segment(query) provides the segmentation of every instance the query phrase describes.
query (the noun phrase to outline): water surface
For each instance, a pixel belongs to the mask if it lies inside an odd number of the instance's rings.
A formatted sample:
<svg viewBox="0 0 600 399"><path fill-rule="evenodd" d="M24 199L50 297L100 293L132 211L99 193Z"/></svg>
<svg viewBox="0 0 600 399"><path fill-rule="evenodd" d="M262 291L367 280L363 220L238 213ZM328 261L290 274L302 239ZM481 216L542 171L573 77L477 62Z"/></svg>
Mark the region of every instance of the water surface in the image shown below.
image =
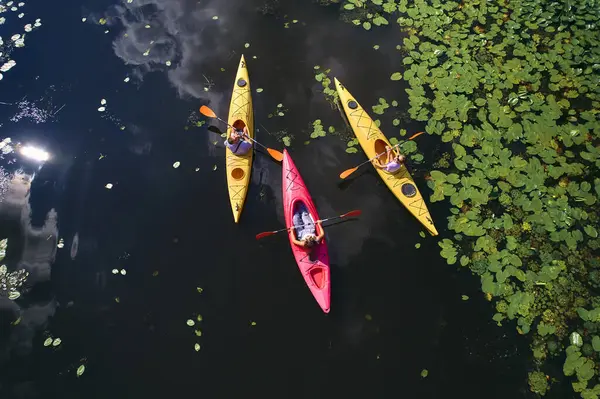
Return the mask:
<svg viewBox="0 0 600 399"><path fill-rule="evenodd" d="M368 36L338 19L338 11L301 1L269 2L135 0L131 3L87 2L83 5L27 4L25 12L41 17L43 24L14 55L18 66L4 76L0 110L2 137L42 145L54 156L39 169L18 156L3 159L5 170L34 176L28 196L14 181L1 207L3 236L9 236L8 266L29 263L31 289L15 302L4 305L0 335L0 396L8 398L100 398L163 397L181 392L212 398L273 396L307 398L349 396L439 398L526 397L526 343L515 340L515 329L499 329L489 318L490 304L480 297L478 280L440 260L436 238L420 238L421 227L367 166L347 184L339 185L338 173L365 160L363 153L345 154L348 132L339 113L326 102L314 77L314 65L330 68L367 109L379 99L400 92L381 71L393 66L393 53L400 34L393 26ZM281 130L293 137L290 152L312 194L322 218L361 208L361 218L326 228L332 262L332 312L323 314L303 282L284 235L256 241L254 234L283 227L280 166L263 155L255 156L252 184L239 226L233 223L224 176L224 150L219 136L196 124L199 105L206 104L225 117L236 68L241 54L247 58L252 88L265 90L253 95L258 139L269 147L282 149ZM429 197L424 175L439 154L439 145L423 136L419 146L427 161L414 167L414 176L424 196ZM306 142L314 119L336 127L340 134ZM444 203L428 205L442 236L447 215ZM23 101L36 110L45 110L46 118L15 117ZM200 338L185 321L202 314ZM397 135L390 114L381 118L383 130ZM268 117L281 102L287 110L284 117ZM60 346L43 347L47 337L61 337ZM152 39L156 44L147 56L142 55ZM78 378L75 371L84 363L86 372ZM107 100L106 111L98 112L102 98ZM411 133L423 127L403 125ZM394 98L406 109L408 99ZM65 247L56 248L61 237Z"/></svg>

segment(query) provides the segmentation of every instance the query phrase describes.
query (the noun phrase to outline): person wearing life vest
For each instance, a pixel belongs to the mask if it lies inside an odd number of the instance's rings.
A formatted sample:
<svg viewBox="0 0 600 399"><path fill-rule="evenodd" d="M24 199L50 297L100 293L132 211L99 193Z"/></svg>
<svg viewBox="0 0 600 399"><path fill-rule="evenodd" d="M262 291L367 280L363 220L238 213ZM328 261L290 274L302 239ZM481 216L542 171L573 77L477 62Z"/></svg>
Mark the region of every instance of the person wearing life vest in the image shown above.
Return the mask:
<svg viewBox="0 0 600 399"><path fill-rule="evenodd" d="M373 164L376 168L381 169L389 173L393 174L398 172L404 164L405 160L406 160L405 156L394 150L389 146L386 145L386 156L384 161L377 160L373 161Z"/></svg>
<svg viewBox="0 0 600 399"><path fill-rule="evenodd" d="M251 149L253 145L251 139L250 141L248 130L244 122L238 119L233 125L229 133L228 137L225 141L225 145L233 154L238 155L244 155Z"/></svg>
<svg viewBox="0 0 600 399"><path fill-rule="evenodd" d="M303 203L302 203L297 206L293 215L292 222L295 227L292 238L293 243L296 245L307 248L311 248L316 244L320 243L324 237L324 232L321 225L321 221L319 221L315 224L306 207ZM317 225L321 231L320 235L317 231Z"/></svg>

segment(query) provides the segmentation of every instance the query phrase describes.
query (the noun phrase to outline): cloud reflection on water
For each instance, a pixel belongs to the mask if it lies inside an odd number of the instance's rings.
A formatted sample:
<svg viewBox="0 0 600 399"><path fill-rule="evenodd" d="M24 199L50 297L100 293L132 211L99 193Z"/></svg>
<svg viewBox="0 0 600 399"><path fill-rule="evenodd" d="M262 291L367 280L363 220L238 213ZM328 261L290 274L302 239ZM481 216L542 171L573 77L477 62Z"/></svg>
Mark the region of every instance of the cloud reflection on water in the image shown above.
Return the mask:
<svg viewBox="0 0 600 399"><path fill-rule="evenodd" d="M57 213L53 208L47 214L43 227L32 227L30 199L32 176L19 169L10 175L7 189L0 202L0 236L8 239L7 256L5 260L9 271L22 270L29 272L29 276L20 290L21 296L14 301L5 296L0 296L0 312L2 316L3 324L15 321L20 318L20 322L11 331L10 338L0 343L0 364L4 363L13 352L20 357L31 353L35 332L47 324L48 318L54 314L56 307L55 299L32 302L27 298L27 291L36 284L50 280L51 266L55 258L58 238Z"/></svg>
<svg viewBox="0 0 600 399"><path fill-rule="evenodd" d="M207 102L221 118L226 118L233 76L244 42L261 39L260 51L252 45L245 53L251 69L254 62L250 55L281 48L277 56L269 66L268 82L263 71L250 72L253 93L260 86L268 95L253 95L256 122L266 123L265 117L273 103L283 102L291 111L285 120L269 119L269 129L275 132L277 124L283 123L293 135L299 135L311 118L323 118L326 124L344 125L322 96L320 84L313 80L305 81L317 64L332 69L331 75L344 79L347 75L345 65L350 65L357 60L353 51L341 56L339 51L332 52L332 47L344 48L352 38L351 27L343 26L338 31L331 31L326 23L311 23L306 27L300 27L295 39L286 35L293 30L282 31L280 36L272 36L272 22L256 11L265 1L249 2L234 7L228 2L184 0L136 0L110 8L108 12L110 23L119 25L122 30L113 43L114 53L127 64L138 66L144 73L156 71L165 72L181 98L190 97ZM334 138L325 138L304 148L296 138L292 155L313 195L318 201L319 213L324 218L359 208L370 218L369 222L328 228L332 238L330 246L332 262L343 266L361 251L364 240L377 233L371 230L386 223L386 215L376 215L383 202L377 195L366 192L358 198L351 198L331 180L348 164L342 157L346 144ZM283 211L281 207L281 175L276 166L258 153L254 160L252 184L270 187L275 195L274 202L279 220L283 225ZM210 131L207 135L208 156L218 156L223 153L222 138ZM226 71L209 91L205 91L207 71L214 71L223 66ZM270 146L280 147L282 143L276 143L260 129L259 140ZM223 130L224 126L216 121L210 123ZM312 14L306 9L306 20ZM295 45L289 48L290 38Z"/></svg>
<svg viewBox="0 0 600 399"><path fill-rule="evenodd" d="M156 71L167 71L170 80L181 96L191 96L195 98L210 97L214 95L205 91L206 82L202 75L201 67L212 59L223 59L226 50L221 44L222 39L229 29L227 20L213 18L229 7L225 2L217 3L213 6L210 2L200 4L196 1L186 0L137 0L131 4L127 3L116 6L109 11L122 26L123 30L119 36L113 43L114 53L126 63L142 67L145 72ZM166 65L170 61L171 67Z"/></svg>

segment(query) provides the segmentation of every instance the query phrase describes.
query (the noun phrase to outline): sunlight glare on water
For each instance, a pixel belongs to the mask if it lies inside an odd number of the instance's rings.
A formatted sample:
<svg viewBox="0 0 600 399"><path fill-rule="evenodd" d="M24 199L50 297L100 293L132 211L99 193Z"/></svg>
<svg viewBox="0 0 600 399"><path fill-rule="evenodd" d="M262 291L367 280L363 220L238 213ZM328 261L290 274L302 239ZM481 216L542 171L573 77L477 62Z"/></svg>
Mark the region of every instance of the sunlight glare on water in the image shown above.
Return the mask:
<svg viewBox="0 0 600 399"><path fill-rule="evenodd" d="M27 145L20 148L20 153L26 157L39 162L45 162L50 158L50 154L42 149L31 145Z"/></svg>

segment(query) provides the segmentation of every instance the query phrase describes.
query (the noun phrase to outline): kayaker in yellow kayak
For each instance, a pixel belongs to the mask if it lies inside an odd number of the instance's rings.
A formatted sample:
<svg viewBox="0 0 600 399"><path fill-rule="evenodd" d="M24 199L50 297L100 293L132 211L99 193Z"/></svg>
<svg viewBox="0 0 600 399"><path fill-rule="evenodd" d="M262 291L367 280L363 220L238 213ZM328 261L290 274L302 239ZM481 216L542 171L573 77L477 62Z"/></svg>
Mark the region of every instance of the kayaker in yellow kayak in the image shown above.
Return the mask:
<svg viewBox="0 0 600 399"><path fill-rule="evenodd" d="M229 137L227 139L224 144L228 148L236 155L244 155L251 149L253 144L249 138L248 130L244 122L238 119L233 125L230 131Z"/></svg>
<svg viewBox="0 0 600 399"><path fill-rule="evenodd" d="M404 155L400 154L397 149L393 149L387 145L385 146L386 154L385 162L380 159L373 161L373 165L377 168L384 170L389 173L393 174L399 171L404 164L406 159Z"/></svg>
<svg viewBox="0 0 600 399"><path fill-rule="evenodd" d="M316 226L304 204L301 204L296 207L292 220L293 224L295 226L295 237L291 238L294 244L303 247L310 248L319 243L324 238L324 230L320 227L321 234L317 235L316 231ZM318 220L316 224L320 226L322 221Z"/></svg>

